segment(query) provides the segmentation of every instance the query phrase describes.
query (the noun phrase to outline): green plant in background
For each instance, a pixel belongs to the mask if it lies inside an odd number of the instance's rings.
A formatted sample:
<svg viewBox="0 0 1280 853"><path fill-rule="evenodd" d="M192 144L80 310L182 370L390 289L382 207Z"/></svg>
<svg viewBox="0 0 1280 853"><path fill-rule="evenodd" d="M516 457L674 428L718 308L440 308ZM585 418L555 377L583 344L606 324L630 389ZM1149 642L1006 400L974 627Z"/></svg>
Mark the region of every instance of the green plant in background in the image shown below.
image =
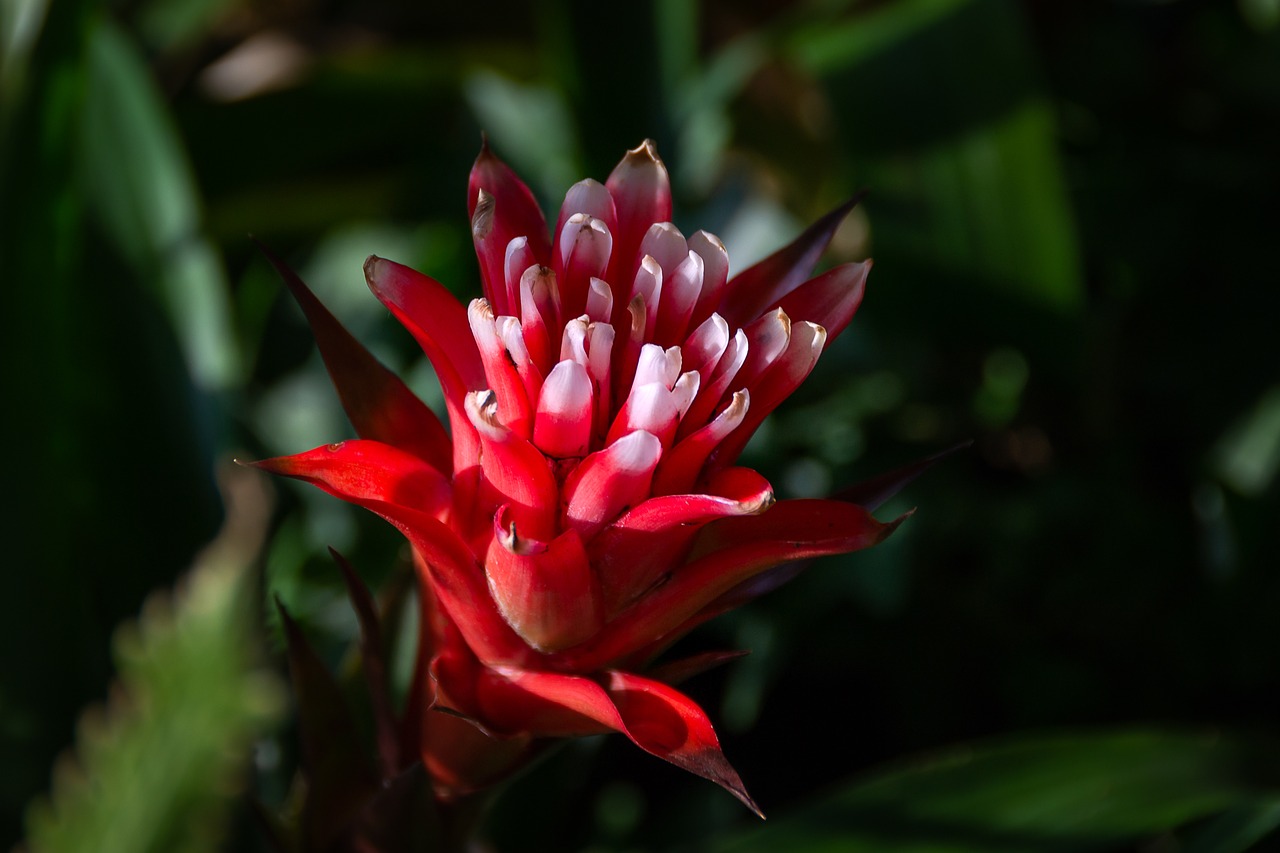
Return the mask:
<svg viewBox="0 0 1280 853"><path fill-rule="evenodd" d="M773 472L783 497L802 497L969 437L973 457L935 472L912 496L930 510L856 566L830 566L702 633L705 645L752 646L757 652L689 690L725 727L721 734L772 817L761 842L734 835L740 814L649 770L610 743L573 746L538 767L496 803L486 831L503 850L540 838L606 849L698 845L713 837L786 846L791 829L813 846L1116 849L1150 842L1209 851L1272 843L1275 779L1264 758L1277 711L1275 405L1270 204L1280 187L1275 2L1039 5L1002 0L631 4L589 15L564 2L423 10L375 0L266 10L237 0L119 4L30 0L0 5L0 264L7 282L3 335L6 478L18 506L3 514L7 589L0 601L1 844L23 836L21 814L72 739L79 708L102 700L113 672L109 637L153 589L169 588L216 531L220 507L211 472L220 453L261 457L331 440L342 428L301 324L244 234L274 245L425 400L440 401L429 372L378 312L343 300L361 287L341 274L375 251L474 290L457 198L481 127L548 203L567 175L605 174L622 147L651 134L675 164L676 224L703 224L737 247L778 245L856 186L871 189L864 213L835 235L830 261L874 255L877 277L856 323L746 452L745 463ZM359 567L397 566L395 537L300 491L284 491L265 578L330 665L358 632L324 545L339 547ZM286 806L296 738L284 729L265 743L252 782L269 809ZM970 761L865 775L888 759L996 734ZM414 625L385 626L393 694L404 696ZM1066 825L1070 802L1128 818ZM796 752L792 731L831 731L822 751ZM241 806L226 845L256 845ZM368 577L376 589L404 588L404 566ZM1068 728L1064 750L1030 731ZM1104 785L1110 757L1135 771ZM359 671L339 668L344 694Z"/></svg>
<svg viewBox="0 0 1280 853"><path fill-rule="evenodd" d="M118 676L104 708L91 708L80 720L74 756L63 756L56 767L49 802L37 802L30 810L26 843L31 851L125 851L215 850L221 847L230 806L243 795L252 743L277 722L283 708L281 687L275 673L264 667L250 566L261 549L269 500L260 483L240 472L227 474L228 522L171 595L157 593L146 602L139 618L118 628L113 643Z"/></svg>

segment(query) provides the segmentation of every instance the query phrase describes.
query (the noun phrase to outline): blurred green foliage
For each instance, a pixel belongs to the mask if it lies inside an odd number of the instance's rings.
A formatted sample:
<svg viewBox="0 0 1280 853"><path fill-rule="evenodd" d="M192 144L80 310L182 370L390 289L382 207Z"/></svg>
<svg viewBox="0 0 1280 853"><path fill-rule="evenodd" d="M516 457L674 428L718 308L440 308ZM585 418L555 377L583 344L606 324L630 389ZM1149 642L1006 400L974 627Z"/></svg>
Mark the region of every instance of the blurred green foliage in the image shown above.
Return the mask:
<svg viewBox="0 0 1280 853"><path fill-rule="evenodd" d="M118 678L105 709L93 708L79 722L75 758L64 758L55 769L51 801L36 803L29 817L27 842L33 851L199 851L220 849L229 806L241 792L251 743L281 715L284 693L276 675L263 667L250 567L264 528L266 500L251 474L239 473L234 520L201 556L174 596L149 597L138 620L121 626L113 641Z"/></svg>
<svg viewBox="0 0 1280 853"><path fill-rule="evenodd" d="M882 773L725 846L726 850L846 851L881 850L969 853L991 850L1105 850L1246 803L1251 815L1260 808L1276 827L1276 792L1249 788L1250 767L1259 768L1275 760L1274 746L1259 753L1256 743L1159 731L1123 731L1098 735L1025 736L957 750ZM1220 841L1204 849L1224 851L1228 843Z"/></svg>
<svg viewBox="0 0 1280 853"><path fill-rule="evenodd" d="M356 623L324 547L342 549L375 587L404 580L403 548L395 533L325 496L284 483L258 595L194 614L183 604L140 654L110 654L112 630L183 573L224 515L212 477L218 459L299 451L348 434L301 318L246 237L250 231L292 262L353 331L430 402L440 397L419 353L362 285L359 262L372 252L419 267L466 297L478 288L465 217L465 178L482 130L551 210L578 176L604 177L626 147L653 136L675 179L677 225L720 233L738 270L862 186L871 194L837 236L829 261L876 257L861 314L747 453L785 496L818 494L970 437L975 450L931 472L885 511L920 510L884 547L817 564L797 582L688 640L689 648L751 647L755 654L689 686L720 726L728 755L772 818L759 837L732 800L614 740L574 743L516 783L494 808L488 831L500 849L663 849L728 837L745 849L1176 849L1219 852L1275 843L1277 772L1265 761L1280 711L1278 539L1280 440L1273 207L1280 184L1280 7L1272 0L1039 4L1009 0L664 0L590 8L566 0L476 7L377 0L323 2L14 0L0 6L0 264L8 283L3 332L7 574L0 610L0 845L50 831L25 805L48 788L55 756L72 745L79 709L104 699L113 676L127 685L172 675L164 712L121 726L116 756L79 740L86 771L110 780L125 755L139 770L108 804L140 848L187 802L193 822L222 813L222 798L154 798L171 767L151 764L148 732L175 738L172 761L234 744L240 781L273 810L287 804L297 733L285 725L243 761L260 721L240 688L259 665L241 647L269 592L278 595L350 687ZM883 762L997 734L1002 740L925 764L874 772ZM226 848L260 849L244 798L222 831ZM236 712L193 716L200 696ZM391 639L412 651L411 619ZM405 653L391 664L403 689Z"/></svg>

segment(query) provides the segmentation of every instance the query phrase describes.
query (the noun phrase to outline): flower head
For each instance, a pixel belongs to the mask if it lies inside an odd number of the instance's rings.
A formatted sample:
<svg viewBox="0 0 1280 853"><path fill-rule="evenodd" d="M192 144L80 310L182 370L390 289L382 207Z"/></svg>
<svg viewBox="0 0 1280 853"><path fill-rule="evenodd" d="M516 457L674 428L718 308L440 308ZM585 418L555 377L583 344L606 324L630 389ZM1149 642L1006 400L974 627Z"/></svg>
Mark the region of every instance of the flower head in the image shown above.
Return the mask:
<svg viewBox="0 0 1280 853"><path fill-rule="evenodd" d="M769 569L804 558L853 551L876 543L892 531L855 501L805 500L776 502L768 481L734 462L763 419L809 375L826 345L848 325L860 301L870 262L847 264L810 279L810 271L852 202L830 213L784 249L731 279L725 246L703 230L686 238L672 223L668 174L648 140L626 155L604 184L587 179L570 188L552 231L528 188L486 148L469 177L469 212L485 295L464 308L439 283L404 266L372 256L364 267L369 286L421 345L442 382L449 429L339 325L292 274L285 275L314 328L343 403L361 438L259 463L262 468L305 480L381 515L403 532L413 547L425 617L420 672L410 712L418 750L441 791L475 788L507 772L540 738L620 731L642 748L726 787L754 809L703 711L668 682L715 657L641 674L654 658L697 624L753 596Z"/></svg>

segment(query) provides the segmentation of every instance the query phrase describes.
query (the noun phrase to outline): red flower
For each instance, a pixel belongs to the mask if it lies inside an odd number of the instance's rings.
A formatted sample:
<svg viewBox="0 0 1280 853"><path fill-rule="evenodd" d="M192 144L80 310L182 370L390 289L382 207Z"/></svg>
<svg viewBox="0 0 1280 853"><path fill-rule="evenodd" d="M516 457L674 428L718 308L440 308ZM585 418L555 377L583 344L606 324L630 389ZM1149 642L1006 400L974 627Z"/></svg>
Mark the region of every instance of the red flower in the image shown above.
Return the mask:
<svg viewBox="0 0 1280 853"><path fill-rule="evenodd" d="M259 463L263 469L305 480L379 514L403 532L413 546L424 607L423 659L411 709L417 748L441 793L466 791L501 777L529 752L533 739L618 731L651 753L722 785L754 809L702 709L663 680L715 662L712 655L639 676L655 656L699 623L757 594L763 574L785 562L866 548L892 532L858 503L834 500L775 501L768 481L733 462L763 419L807 377L827 343L847 326L860 302L870 262L843 265L813 279L807 276L853 201L821 219L792 244L730 280L726 250L717 237L701 231L686 239L672 224L668 174L648 141L626 155L603 185L587 179L570 188L552 234L529 189L486 148L471 171L469 208L485 296L464 309L437 281L390 261L371 256L364 268L370 287L425 349L445 392L449 433L426 406L363 349L289 272L286 278L308 314L343 403L361 438Z"/></svg>

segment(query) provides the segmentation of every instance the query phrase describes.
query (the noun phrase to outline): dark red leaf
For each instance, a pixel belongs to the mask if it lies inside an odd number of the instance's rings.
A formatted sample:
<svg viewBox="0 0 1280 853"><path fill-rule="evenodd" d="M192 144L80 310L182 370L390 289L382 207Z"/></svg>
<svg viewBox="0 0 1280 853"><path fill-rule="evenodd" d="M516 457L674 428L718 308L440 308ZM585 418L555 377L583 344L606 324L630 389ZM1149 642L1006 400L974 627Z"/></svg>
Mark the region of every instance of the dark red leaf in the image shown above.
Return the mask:
<svg viewBox="0 0 1280 853"><path fill-rule="evenodd" d="M697 654L648 668L646 675L654 680L668 684L675 685L702 674L728 662L741 658L749 654L749 650L733 650L729 651L714 651Z"/></svg>
<svg viewBox="0 0 1280 853"><path fill-rule="evenodd" d="M760 316L807 279L839 226L866 192L860 192L846 202L820 218L789 244L736 276L727 283L718 311L732 327L741 327Z"/></svg>
<svg viewBox="0 0 1280 853"><path fill-rule="evenodd" d="M564 653L576 668L604 667L675 633L726 592L776 566L799 559L851 552L877 544L891 533L903 519L883 524L857 505L829 500L795 500L780 502L762 515L723 519L708 525L695 545L695 559L675 572L668 581L618 614L591 643Z"/></svg>
<svg viewBox="0 0 1280 853"><path fill-rule="evenodd" d="M401 750L397 734L398 730L390 698L384 641L376 606L368 588L347 559L331 547L329 552L341 570L347 590L361 628L361 656L364 673L369 689L380 762L381 775L384 781L390 779L399 772Z"/></svg>
<svg viewBox="0 0 1280 853"><path fill-rule="evenodd" d="M899 492L904 487L937 463L971 447L973 441L964 441L944 450L846 488L832 495L833 499L856 504L873 511Z"/></svg>
<svg viewBox="0 0 1280 853"><path fill-rule="evenodd" d="M277 598L276 603L286 639L291 677L297 702L303 768L308 781L307 796L303 812L302 829L305 849L323 850L348 831L352 822L380 787L367 759L344 695L331 674L313 650L300 629Z"/></svg>
<svg viewBox="0 0 1280 853"><path fill-rule="evenodd" d="M400 379L377 360L328 310L293 270L262 244L258 247L277 271L302 310L312 330L322 357L347 415L358 435L397 446L420 457L447 475L451 471L452 454L449 436L437 417Z"/></svg>

